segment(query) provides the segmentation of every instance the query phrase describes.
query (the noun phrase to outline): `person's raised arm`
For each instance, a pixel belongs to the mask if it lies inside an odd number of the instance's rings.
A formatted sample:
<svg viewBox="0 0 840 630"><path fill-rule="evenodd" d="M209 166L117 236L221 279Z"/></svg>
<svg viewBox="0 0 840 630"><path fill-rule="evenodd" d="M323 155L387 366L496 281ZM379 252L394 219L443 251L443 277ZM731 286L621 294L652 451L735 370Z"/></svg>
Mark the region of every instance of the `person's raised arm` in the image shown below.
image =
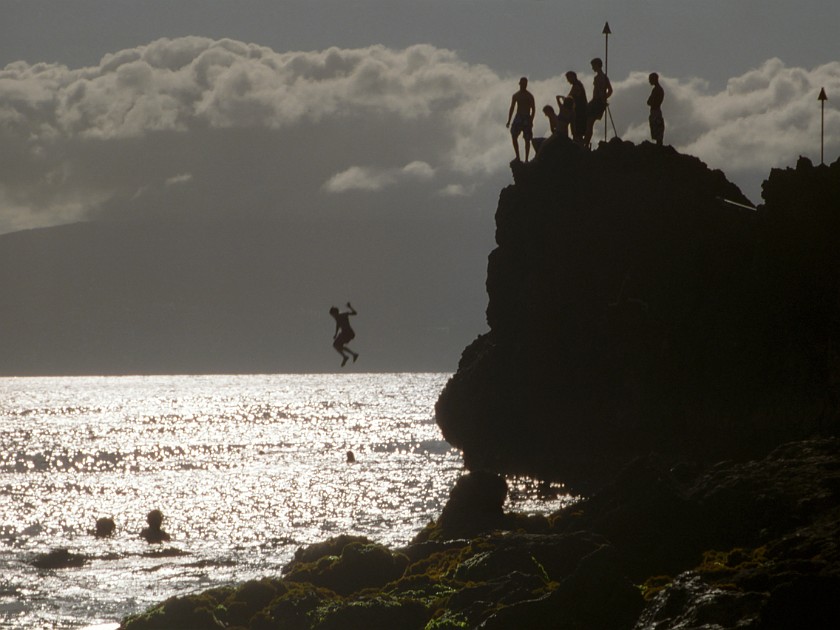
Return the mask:
<svg viewBox="0 0 840 630"><path fill-rule="evenodd" d="M347 308L348 307L350 316L351 315L357 315L357 313L350 303L348 301L346 304Z"/></svg>

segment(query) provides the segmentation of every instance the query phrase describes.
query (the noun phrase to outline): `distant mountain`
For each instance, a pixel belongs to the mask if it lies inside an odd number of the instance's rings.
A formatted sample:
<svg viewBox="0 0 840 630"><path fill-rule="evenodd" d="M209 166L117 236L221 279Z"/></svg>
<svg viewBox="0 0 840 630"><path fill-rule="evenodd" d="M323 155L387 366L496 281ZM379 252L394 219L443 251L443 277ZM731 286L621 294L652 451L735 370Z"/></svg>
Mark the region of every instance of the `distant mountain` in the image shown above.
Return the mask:
<svg viewBox="0 0 840 630"><path fill-rule="evenodd" d="M765 204L752 211L736 186L695 158L646 143L638 146L615 140L590 153L569 142L545 143L534 163L513 165L515 184L502 190L496 215L498 246L490 255L487 277L489 330L464 350L458 369L436 404L437 419L448 442L462 449L469 469L531 475L590 484L608 477L633 457L656 451L683 461L716 461L723 458L761 455L780 442L840 431L840 162L818 168L802 158L795 169L775 170L762 188Z"/></svg>
<svg viewBox="0 0 840 630"><path fill-rule="evenodd" d="M327 310L350 299L360 314L352 320L358 334L353 346L362 355L354 371L451 371L456 365L458 351L480 328L486 298L480 281L486 258L486 243L475 235L492 231L477 215L456 217L431 214L421 217L360 215L275 219L235 218L194 220L161 217L98 221L0 235L0 373L7 375L73 374L299 372L338 370L340 361L331 346L334 323Z"/></svg>

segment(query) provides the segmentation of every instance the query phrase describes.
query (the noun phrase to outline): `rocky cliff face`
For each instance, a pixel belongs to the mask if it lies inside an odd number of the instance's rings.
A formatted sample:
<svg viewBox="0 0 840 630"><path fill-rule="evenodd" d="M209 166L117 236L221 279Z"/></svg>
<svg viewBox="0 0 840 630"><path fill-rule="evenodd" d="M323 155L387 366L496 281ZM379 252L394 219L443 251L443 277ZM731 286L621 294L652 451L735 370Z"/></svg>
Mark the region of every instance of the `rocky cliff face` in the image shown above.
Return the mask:
<svg viewBox="0 0 840 630"><path fill-rule="evenodd" d="M458 368L436 405L436 418L447 440L463 450L467 467L589 484L600 482L633 457L657 450L674 459L704 461L760 455L783 441L837 431L840 366L840 163L816 167L802 158L795 169L773 171L763 187L764 204L753 210L735 185L697 159L646 143L639 146L615 140L590 153L563 139L550 140L531 164L513 163L514 184L502 190L496 215L498 247L490 254L487 277L489 331L465 348Z"/></svg>

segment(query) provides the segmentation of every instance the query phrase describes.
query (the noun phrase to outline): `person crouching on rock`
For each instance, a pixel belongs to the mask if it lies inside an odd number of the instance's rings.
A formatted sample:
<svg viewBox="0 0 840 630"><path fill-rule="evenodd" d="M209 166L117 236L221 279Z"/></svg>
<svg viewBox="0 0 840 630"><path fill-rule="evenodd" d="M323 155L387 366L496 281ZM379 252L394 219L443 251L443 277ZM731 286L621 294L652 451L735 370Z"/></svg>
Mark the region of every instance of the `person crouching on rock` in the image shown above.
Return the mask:
<svg viewBox="0 0 840 630"><path fill-rule="evenodd" d="M145 539L147 543L154 544L163 542L171 539L168 533L161 529L163 518L163 513L156 509L149 512L147 516L147 522L149 526L140 532L140 536Z"/></svg>

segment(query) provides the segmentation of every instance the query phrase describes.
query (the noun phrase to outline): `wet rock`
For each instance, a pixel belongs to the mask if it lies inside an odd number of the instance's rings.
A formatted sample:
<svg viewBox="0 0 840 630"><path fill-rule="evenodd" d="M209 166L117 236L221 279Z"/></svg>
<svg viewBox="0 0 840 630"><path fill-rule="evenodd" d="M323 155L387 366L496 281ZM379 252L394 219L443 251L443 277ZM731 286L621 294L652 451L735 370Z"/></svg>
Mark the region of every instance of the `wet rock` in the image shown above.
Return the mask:
<svg viewBox="0 0 840 630"><path fill-rule="evenodd" d="M389 598L380 597L372 599L354 602L327 612L317 624L318 630L345 630L351 628L359 628L388 630L402 628L407 630L413 628L424 628L430 616L426 608L418 602L409 601L401 601Z"/></svg>
<svg viewBox="0 0 840 630"><path fill-rule="evenodd" d="M217 601L211 593L181 597L173 597L145 612L128 618L121 625L121 630L168 630L174 628L190 628L194 630L219 630L225 627L214 613Z"/></svg>
<svg viewBox="0 0 840 630"><path fill-rule="evenodd" d="M227 612L226 621L231 624L247 627L253 617L272 602L276 598L285 594L288 590L285 585L276 580L262 579L245 583L232 594L224 604Z"/></svg>
<svg viewBox="0 0 840 630"><path fill-rule="evenodd" d="M758 626L759 630L779 630L798 627L807 628L829 628L834 626L840 618L840 576L800 575L772 589L766 605L761 612L761 621Z"/></svg>
<svg viewBox="0 0 840 630"><path fill-rule="evenodd" d="M83 566L87 561L86 555L72 553L67 549L61 548L55 549L47 553L38 555L32 562L32 565L40 569L56 569L75 568Z"/></svg>
<svg viewBox="0 0 840 630"><path fill-rule="evenodd" d="M536 576L548 583L548 577L544 569L527 550L519 547L511 547L507 549L495 549L479 553L465 561L460 565L454 575L455 578L463 581L484 582L503 577L516 572L526 575Z"/></svg>
<svg viewBox="0 0 840 630"><path fill-rule="evenodd" d="M320 589L309 584L287 583L287 588L283 595L274 600L271 604L251 617L249 629L254 630L307 630L313 626L317 617L317 610L322 607L331 606L338 601L336 595L326 589Z"/></svg>
<svg viewBox="0 0 840 630"><path fill-rule="evenodd" d="M766 594L753 592L743 592L711 586L695 575L687 574L682 576L661 592L648 604L635 626L635 630L669 630L675 628L758 628L759 613L767 599ZM819 627L794 625L785 627Z"/></svg>
<svg viewBox="0 0 840 630"><path fill-rule="evenodd" d="M480 628L499 630L506 628L519 627L548 630L554 628L567 629L586 628L590 630L617 630L632 628L644 605L641 595L638 590L626 577L614 551L607 545L581 559L575 570L547 595L539 598L520 602L495 612L481 624Z"/></svg>
<svg viewBox="0 0 840 630"><path fill-rule="evenodd" d="M301 563L309 563L314 562L326 556L336 556L340 555L342 550L350 543L370 544L372 542L367 537L347 535L341 535L329 539L325 541L298 548L295 552L294 559L283 568L283 572L287 573L296 566Z"/></svg>
<svg viewBox="0 0 840 630"><path fill-rule="evenodd" d="M306 582L329 589L341 595L346 595L366 588L380 587L399 578L408 564L408 557L392 552L384 546L367 542L353 541L346 544L341 550L339 556L319 556L318 560L308 563L299 563L288 572L287 579L291 581Z"/></svg>
<svg viewBox="0 0 840 630"><path fill-rule="evenodd" d="M502 523L504 515L503 507L508 488L504 479L498 475L481 471L465 474L457 480L443 509L438 522L440 538L455 538L499 527Z"/></svg>

